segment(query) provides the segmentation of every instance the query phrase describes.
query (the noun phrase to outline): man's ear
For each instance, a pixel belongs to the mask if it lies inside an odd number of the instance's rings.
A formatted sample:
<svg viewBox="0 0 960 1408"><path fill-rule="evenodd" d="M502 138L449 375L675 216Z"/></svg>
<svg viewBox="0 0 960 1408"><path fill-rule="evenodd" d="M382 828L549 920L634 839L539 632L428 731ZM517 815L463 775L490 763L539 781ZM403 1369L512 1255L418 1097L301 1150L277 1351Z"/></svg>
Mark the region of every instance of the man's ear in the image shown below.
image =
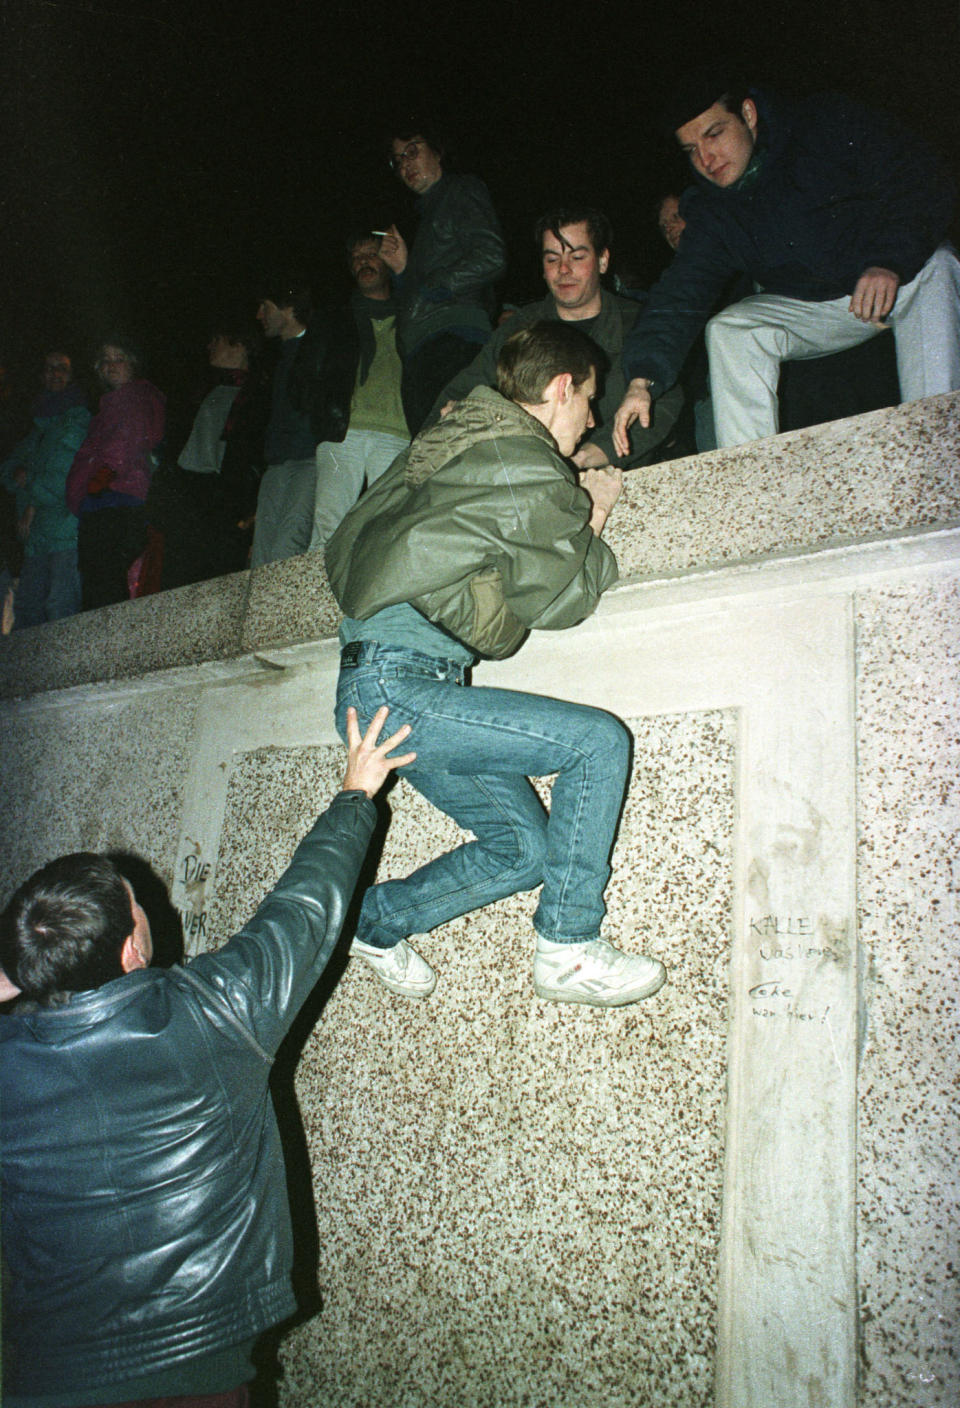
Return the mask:
<svg viewBox="0 0 960 1408"><path fill-rule="evenodd" d="M553 402L558 405L563 404L567 401L572 393L573 381L572 373L564 372L554 377L547 385L544 392L544 400Z"/></svg>
<svg viewBox="0 0 960 1408"><path fill-rule="evenodd" d="M751 132L752 135L756 135L758 123L758 118L757 107L753 100L748 98L743 101L741 109L741 115L743 120Z"/></svg>
<svg viewBox="0 0 960 1408"><path fill-rule="evenodd" d="M598 261L599 274L603 275L606 273L609 265L610 254L608 249L604 249L600 254Z"/></svg>
<svg viewBox="0 0 960 1408"><path fill-rule="evenodd" d="M148 966L148 961L138 945L132 930L123 943L120 954L120 965L125 974Z"/></svg>

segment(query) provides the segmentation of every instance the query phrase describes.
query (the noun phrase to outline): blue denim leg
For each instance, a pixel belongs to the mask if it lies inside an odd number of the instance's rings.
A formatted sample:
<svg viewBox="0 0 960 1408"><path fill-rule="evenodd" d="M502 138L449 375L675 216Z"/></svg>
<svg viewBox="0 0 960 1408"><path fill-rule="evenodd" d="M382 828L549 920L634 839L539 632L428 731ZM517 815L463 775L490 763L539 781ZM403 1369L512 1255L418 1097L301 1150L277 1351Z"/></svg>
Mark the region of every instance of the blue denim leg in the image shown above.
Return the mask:
<svg viewBox="0 0 960 1408"><path fill-rule="evenodd" d="M46 622L46 602L50 587L50 554L38 554L25 557L14 601L15 626L17 630L35 626Z"/></svg>
<svg viewBox="0 0 960 1408"><path fill-rule="evenodd" d="M539 933L557 942L596 938L605 910L602 895L610 874L609 859L624 796L629 758L629 734L616 717L589 707L509 690L459 687L457 667L397 647L365 646L362 664L341 670L336 723L343 737L346 707L355 705L363 728L381 704L390 706L389 729L411 724L409 746L417 751L417 761L401 771L413 787L477 837L403 878L373 886L364 899L358 931L360 940L385 947L500 898L544 882L534 924ZM548 819L527 778L557 772Z"/></svg>
<svg viewBox="0 0 960 1408"><path fill-rule="evenodd" d="M76 548L49 553L50 563L50 584L46 602L46 617L50 622L77 614L80 610L81 592L81 581L77 561Z"/></svg>

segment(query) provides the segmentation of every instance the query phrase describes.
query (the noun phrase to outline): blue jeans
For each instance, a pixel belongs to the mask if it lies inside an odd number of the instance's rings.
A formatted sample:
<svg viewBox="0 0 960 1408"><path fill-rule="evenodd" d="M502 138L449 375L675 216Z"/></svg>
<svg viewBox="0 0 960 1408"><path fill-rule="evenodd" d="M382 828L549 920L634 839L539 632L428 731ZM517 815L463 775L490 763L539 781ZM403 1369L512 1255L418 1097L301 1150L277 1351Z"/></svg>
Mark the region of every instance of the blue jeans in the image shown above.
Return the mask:
<svg viewBox="0 0 960 1408"><path fill-rule="evenodd" d="M79 613L81 601L81 582L77 559L77 552L75 548L26 556L15 598L15 630L64 618Z"/></svg>
<svg viewBox="0 0 960 1408"><path fill-rule="evenodd" d="M555 942L579 942L597 937L605 909L602 895L610 875L609 860L624 799L629 766L630 738L625 726L611 714L579 704L503 689L464 687L462 666L399 647L359 641L346 648L339 677L336 717L338 732L345 738L346 708L355 706L363 730L379 707L389 705L388 733L409 722L412 732L405 746L417 750L417 759L401 772L416 790L476 837L401 879L371 886L364 899L357 931L358 940L384 948L518 891L544 885L533 923L538 933ZM549 817L528 778L556 773Z"/></svg>

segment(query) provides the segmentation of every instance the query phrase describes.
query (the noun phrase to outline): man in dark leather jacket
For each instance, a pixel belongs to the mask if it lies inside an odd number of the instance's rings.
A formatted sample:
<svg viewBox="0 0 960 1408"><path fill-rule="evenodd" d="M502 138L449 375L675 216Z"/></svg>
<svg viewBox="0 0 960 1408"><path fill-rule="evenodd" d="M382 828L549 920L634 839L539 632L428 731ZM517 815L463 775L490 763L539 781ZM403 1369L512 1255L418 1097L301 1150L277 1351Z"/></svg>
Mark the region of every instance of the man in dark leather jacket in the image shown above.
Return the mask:
<svg viewBox="0 0 960 1408"><path fill-rule="evenodd" d="M406 126L393 134L391 163L400 180L417 198L419 225L410 250L394 225L389 227L379 253L392 272L399 301L398 343L404 363L402 391L407 420L412 434L419 432L438 394L453 373L467 364L490 334L494 284L506 271L505 247L500 225L485 184L474 176L447 174L443 169L444 148L440 139L427 128Z"/></svg>
<svg viewBox="0 0 960 1408"><path fill-rule="evenodd" d="M18 998L0 1022L3 1256L10 1280L4 1289L3 1401L7 1408L63 1408L204 1394L212 1404L243 1408L255 1337L295 1311L291 1282L292 1238L282 1154L268 1086L272 1057L334 948L376 817L371 799L389 772L416 755L387 756L410 731L405 727L378 744L385 709L362 737L352 717L344 788L299 846L285 874L241 932L220 949L168 970L151 968L152 942L146 914L109 858L80 853L44 866L15 894L0 921L0 999Z"/></svg>

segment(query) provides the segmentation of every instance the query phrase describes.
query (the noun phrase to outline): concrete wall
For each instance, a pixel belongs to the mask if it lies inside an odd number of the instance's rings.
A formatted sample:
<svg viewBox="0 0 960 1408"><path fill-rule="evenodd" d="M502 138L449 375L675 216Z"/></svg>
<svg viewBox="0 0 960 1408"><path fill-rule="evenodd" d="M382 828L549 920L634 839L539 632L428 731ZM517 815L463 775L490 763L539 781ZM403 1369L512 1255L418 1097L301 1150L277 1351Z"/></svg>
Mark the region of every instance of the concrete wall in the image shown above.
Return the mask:
<svg viewBox="0 0 960 1408"><path fill-rule="evenodd" d="M960 1402L958 1351L958 872L960 397L943 397L635 473L608 529L623 579L577 631L534 636L514 660L477 669L476 680L599 703L625 717L636 736L635 768L609 892L608 937L664 958L671 981L654 1000L616 1012L548 1006L531 993L531 896L520 896L437 930L423 946L440 979L427 1003L392 998L359 965L346 963L303 1047L294 1078L315 1209L299 1209L300 1239L324 1307L284 1341L281 1408L500 1408L695 1408L887 1408ZM5 819L0 875L4 892L40 861L65 849L123 847L139 852L169 884L192 951L220 943L252 908L337 784L343 757L331 725L337 615L318 559L310 556L21 634L0 643ZM454 840L456 829L400 783L379 873L400 875Z"/></svg>

